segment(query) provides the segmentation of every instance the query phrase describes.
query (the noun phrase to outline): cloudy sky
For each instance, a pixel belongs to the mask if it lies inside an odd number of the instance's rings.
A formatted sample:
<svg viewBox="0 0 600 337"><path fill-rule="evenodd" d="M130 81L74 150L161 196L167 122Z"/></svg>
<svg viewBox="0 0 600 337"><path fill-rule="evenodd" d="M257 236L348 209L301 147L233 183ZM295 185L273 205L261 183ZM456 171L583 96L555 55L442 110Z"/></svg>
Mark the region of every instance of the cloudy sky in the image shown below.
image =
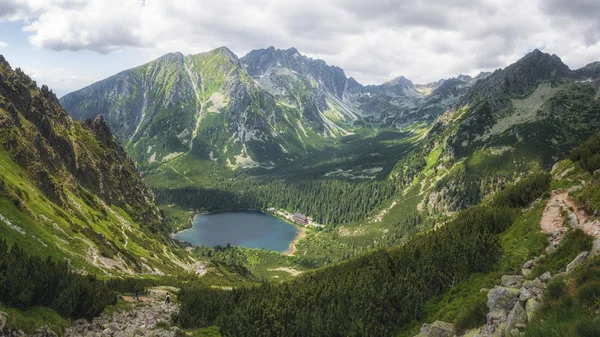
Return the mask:
<svg viewBox="0 0 600 337"><path fill-rule="evenodd" d="M368 0L27 0L0 0L0 51L13 66L22 68L41 84L48 84L59 96L126 69L142 64L168 52L198 53L226 45L241 57L250 50L272 46L283 49L294 46L302 53L340 67L363 84L378 84L401 74L417 83L425 83L462 74L472 74L504 67L536 48L559 55L573 70L600 58L600 0Z"/></svg>

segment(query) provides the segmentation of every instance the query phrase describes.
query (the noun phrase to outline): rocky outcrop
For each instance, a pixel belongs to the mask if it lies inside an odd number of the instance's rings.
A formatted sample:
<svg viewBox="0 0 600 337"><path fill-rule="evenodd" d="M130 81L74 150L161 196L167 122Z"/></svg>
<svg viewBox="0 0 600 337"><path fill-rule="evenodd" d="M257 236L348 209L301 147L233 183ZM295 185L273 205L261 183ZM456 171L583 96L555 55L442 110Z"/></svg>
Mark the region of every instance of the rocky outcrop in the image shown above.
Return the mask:
<svg viewBox="0 0 600 337"><path fill-rule="evenodd" d="M455 336L456 328L451 324L446 322L440 321L435 321L432 325L424 324L419 333L418 337L450 337Z"/></svg>
<svg viewBox="0 0 600 337"><path fill-rule="evenodd" d="M75 321L72 326L66 330L65 337L106 337L110 336L119 337L149 336L164 337L180 337L185 334L177 327L171 325L171 316L178 311L178 307L175 303L167 304L159 300L150 300L152 301L138 303L134 309L130 311L119 311L110 316L104 315L94 319L91 323L84 320Z"/></svg>
<svg viewBox="0 0 600 337"><path fill-rule="evenodd" d="M586 260L589 254L588 252L581 252L573 261L568 264L566 268L566 272L567 274L571 272L580 265Z"/></svg>

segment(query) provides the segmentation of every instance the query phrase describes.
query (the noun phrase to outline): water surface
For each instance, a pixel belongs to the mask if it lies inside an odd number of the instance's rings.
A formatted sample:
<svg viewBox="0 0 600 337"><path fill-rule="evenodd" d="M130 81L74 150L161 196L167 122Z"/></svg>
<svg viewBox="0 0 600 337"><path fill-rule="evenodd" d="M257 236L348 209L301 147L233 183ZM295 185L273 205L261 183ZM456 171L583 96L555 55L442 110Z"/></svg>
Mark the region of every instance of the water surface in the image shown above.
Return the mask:
<svg viewBox="0 0 600 337"><path fill-rule="evenodd" d="M229 211L216 213L196 215L193 220L193 228L174 234L173 237L178 240L185 241L198 246L203 245L211 247L218 245L225 246L229 243L234 246L240 246L250 248L263 248L281 252L285 252L298 233L299 229L292 225L276 217L257 211Z"/></svg>

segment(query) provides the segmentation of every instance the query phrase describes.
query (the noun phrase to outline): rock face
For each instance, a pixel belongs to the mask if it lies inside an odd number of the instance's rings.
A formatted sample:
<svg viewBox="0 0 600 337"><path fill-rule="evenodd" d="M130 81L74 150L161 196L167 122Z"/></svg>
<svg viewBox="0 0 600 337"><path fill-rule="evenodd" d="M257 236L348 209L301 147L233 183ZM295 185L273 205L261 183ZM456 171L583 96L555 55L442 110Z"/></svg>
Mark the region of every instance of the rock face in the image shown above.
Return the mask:
<svg viewBox="0 0 600 337"><path fill-rule="evenodd" d="M252 51L240 59L227 48L222 47L211 51L195 55L167 54L147 64L120 73L62 97L61 102L70 115L81 120L93 118L98 114L103 115L108 125L143 170L154 168L181 155L187 155L236 167L271 167L277 164L308 155L305 146L306 142L320 137L324 139L345 136L354 125L396 126L401 127L418 121L431 122L464 95L474 79L463 77L443 81L428 95L421 94L407 78L399 77L380 85L363 86L352 78L348 78L340 67L327 65L323 60L307 58L294 48L279 50L272 47Z"/></svg>

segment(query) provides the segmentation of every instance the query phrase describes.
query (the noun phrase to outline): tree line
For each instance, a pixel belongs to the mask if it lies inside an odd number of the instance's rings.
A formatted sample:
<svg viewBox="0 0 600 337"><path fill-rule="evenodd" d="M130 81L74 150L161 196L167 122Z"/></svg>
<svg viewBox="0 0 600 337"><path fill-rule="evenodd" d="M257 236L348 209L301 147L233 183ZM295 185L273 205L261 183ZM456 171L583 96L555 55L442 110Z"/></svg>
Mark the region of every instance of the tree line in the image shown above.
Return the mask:
<svg viewBox="0 0 600 337"><path fill-rule="evenodd" d="M218 188L209 189L192 187L175 188L171 189L159 188L154 190L159 203L167 204L174 203L186 208L191 208L202 211L212 211L232 209L262 209L270 207L287 210L291 212L300 212L314 218L316 222L324 224L354 223L363 220L369 215L383 202L391 197L396 190L396 185L383 181L360 182L356 183L336 180L306 180L298 181L274 180L270 181L256 180L223 182Z"/></svg>
<svg viewBox="0 0 600 337"><path fill-rule="evenodd" d="M181 310L174 320L183 327L190 328L218 325L224 336L392 336L396 328L418 318L426 301L466 279L473 273L487 272L502 255L499 234L510 226L519 208L533 201L549 188L548 174L533 174L517 183L515 188L511 188L490 205L474 206L458 213L454 219L425 233L416 235L401 246L373 251L336 265L305 273L292 281L280 284L266 283L256 287L240 287L228 292L193 284L185 285L178 297L181 303Z"/></svg>

